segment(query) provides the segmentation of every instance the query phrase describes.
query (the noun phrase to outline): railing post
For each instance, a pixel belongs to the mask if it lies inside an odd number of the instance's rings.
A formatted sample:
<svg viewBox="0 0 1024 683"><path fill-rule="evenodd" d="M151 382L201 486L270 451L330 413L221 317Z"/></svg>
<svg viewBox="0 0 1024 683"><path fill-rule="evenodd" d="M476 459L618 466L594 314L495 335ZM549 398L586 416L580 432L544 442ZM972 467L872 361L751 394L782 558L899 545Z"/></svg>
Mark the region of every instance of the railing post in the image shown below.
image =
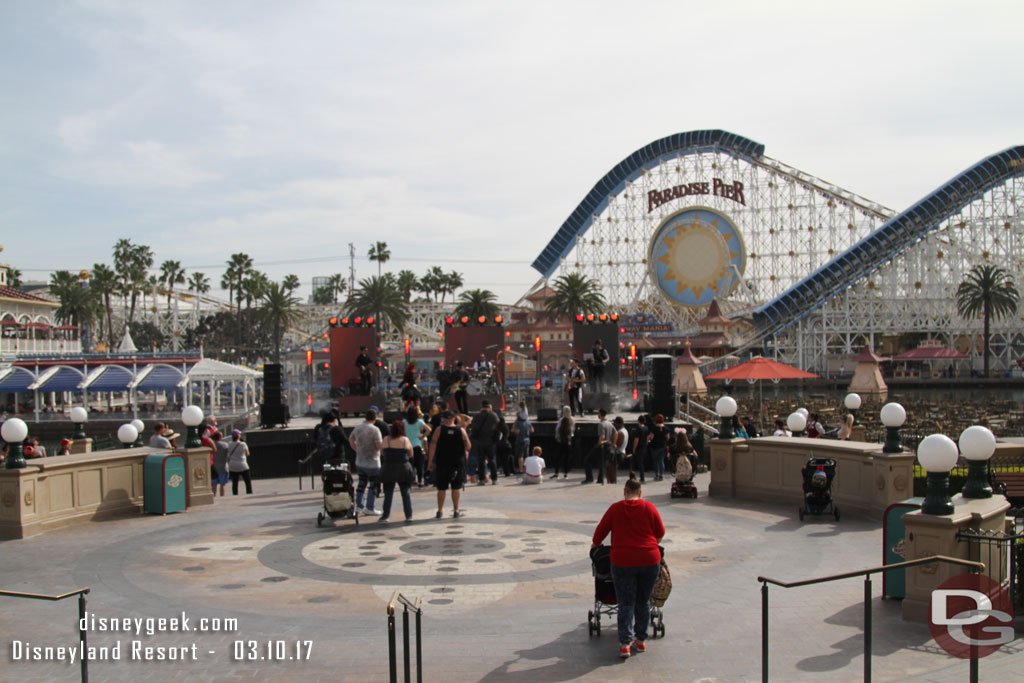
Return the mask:
<svg viewBox="0 0 1024 683"><path fill-rule="evenodd" d="M417 678L417 683L422 683L422 660L421 637L421 618L422 610L417 607L416 614L416 656Z"/></svg>
<svg viewBox="0 0 1024 683"><path fill-rule="evenodd" d="M865 575L864 594L864 683L870 683L871 679L872 633L872 608L871 604L872 596L872 587L871 574Z"/></svg>
<svg viewBox="0 0 1024 683"><path fill-rule="evenodd" d="M396 652L395 629L395 619L393 613L389 612L388 617L389 662L390 664L390 679L391 683L397 683L397 667Z"/></svg>
<svg viewBox="0 0 1024 683"><path fill-rule="evenodd" d="M80 663L81 683L88 683L88 657L86 656L87 640L87 631L81 627L85 624L86 612L86 604L85 593L79 593L79 631L81 648Z"/></svg>
<svg viewBox="0 0 1024 683"><path fill-rule="evenodd" d="M763 683L768 683L769 679L769 638L768 599L768 587L767 582L762 582L761 595L762 601L762 679Z"/></svg>
<svg viewBox="0 0 1024 683"><path fill-rule="evenodd" d="M410 646L409 611L407 603L403 610L403 627L404 649L404 677L405 683L410 683L411 672L410 659Z"/></svg>

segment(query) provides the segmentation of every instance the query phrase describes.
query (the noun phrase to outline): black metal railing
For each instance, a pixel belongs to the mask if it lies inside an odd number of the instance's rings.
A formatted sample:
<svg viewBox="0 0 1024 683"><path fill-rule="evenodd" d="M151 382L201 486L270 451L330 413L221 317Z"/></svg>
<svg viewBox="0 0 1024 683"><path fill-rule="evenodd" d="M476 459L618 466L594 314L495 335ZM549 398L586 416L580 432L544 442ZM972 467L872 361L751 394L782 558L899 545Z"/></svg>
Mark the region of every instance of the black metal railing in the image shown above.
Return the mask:
<svg viewBox="0 0 1024 683"><path fill-rule="evenodd" d="M757 579L761 583L762 605L762 682L769 682L769 616L768 583L785 588L793 588L863 576L865 580L864 587L864 668L863 679L865 683L871 683L872 613L871 609L872 591L871 575L938 562L942 562L968 568L971 573L979 573L985 570L985 565L979 562L944 556L932 556L888 565L788 583L762 576ZM978 661L975 656L971 661L971 679L972 683L978 680Z"/></svg>
<svg viewBox="0 0 1024 683"><path fill-rule="evenodd" d="M86 612L86 602L85 595L90 592L90 588L83 588L58 595L50 595L10 591L0 590L0 597L9 597L53 601L59 601L77 595L78 597L79 616L78 620L80 645L81 649L80 658L80 675L82 683L88 683L88 677L87 636L82 626L85 622Z"/></svg>
<svg viewBox="0 0 1024 683"><path fill-rule="evenodd" d="M308 453L305 458L297 460L298 470L298 476L299 490L301 491L303 488L302 480L304 475L308 472L311 484L311 490L315 490L315 476L313 463L313 456L316 454L317 450L315 449Z"/></svg>
<svg viewBox="0 0 1024 683"><path fill-rule="evenodd" d="M410 642L409 615L410 610L415 614L416 628L416 677L417 683L422 683L422 678L421 599L417 598L414 603L396 590L387 605L390 675L390 683L397 683L397 648L396 639L395 608L397 603L401 603L403 607L402 619L403 623L404 653L404 679L406 683L411 682Z"/></svg>
<svg viewBox="0 0 1024 683"><path fill-rule="evenodd" d="M1008 530L998 529L994 530L972 529L961 530L957 534L957 540L968 542L968 559L982 562L989 567L988 575L1006 589L1016 614L1024 608L1024 527L1024 519L1020 518L1024 510L1016 509L1007 512L1007 518L1011 523Z"/></svg>

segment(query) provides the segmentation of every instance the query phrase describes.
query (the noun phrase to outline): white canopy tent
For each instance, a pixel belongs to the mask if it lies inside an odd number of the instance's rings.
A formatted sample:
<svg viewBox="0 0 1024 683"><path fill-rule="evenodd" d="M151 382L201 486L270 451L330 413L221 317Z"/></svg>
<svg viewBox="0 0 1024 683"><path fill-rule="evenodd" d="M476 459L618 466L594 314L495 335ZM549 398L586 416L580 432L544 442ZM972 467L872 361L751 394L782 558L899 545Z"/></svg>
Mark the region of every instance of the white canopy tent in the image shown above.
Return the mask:
<svg viewBox="0 0 1024 683"><path fill-rule="evenodd" d="M248 412L250 405L256 404L256 379L262 377L262 373L248 368L211 359L205 358L194 365L185 375L177 385L185 389L186 403L190 404L194 403L203 408L206 414L215 414L220 404L220 388L230 385L231 413L237 412L237 390L240 384L242 391L243 412ZM194 384L199 384L197 395L194 399L193 388Z"/></svg>

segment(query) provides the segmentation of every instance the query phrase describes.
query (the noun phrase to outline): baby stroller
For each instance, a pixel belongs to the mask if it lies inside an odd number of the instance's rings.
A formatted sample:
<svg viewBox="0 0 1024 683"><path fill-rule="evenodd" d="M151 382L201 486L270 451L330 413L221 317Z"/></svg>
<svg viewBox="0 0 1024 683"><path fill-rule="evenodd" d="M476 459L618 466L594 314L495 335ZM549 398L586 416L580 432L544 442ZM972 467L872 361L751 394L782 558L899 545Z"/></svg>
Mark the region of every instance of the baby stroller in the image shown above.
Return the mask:
<svg viewBox="0 0 1024 683"><path fill-rule="evenodd" d="M610 547L602 545L592 549L590 553L595 586L594 610L588 611L588 635L600 635L602 614L617 619L618 612L617 599L611 575ZM655 605L656 600L653 595L650 616L652 627L651 636L655 638L664 637L665 631L663 620L662 604Z"/></svg>
<svg viewBox="0 0 1024 683"><path fill-rule="evenodd" d="M321 526L326 517L333 519L352 518L358 526L358 516L355 506L355 491L352 477L348 469L348 464L343 462L335 466L329 464L325 465L322 475L323 493L323 511L317 513L317 527Z"/></svg>
<svg viewBox="0 0 1024 683"><path fill-rule="evenodd" d="M833 504L831 490L836 472L836 460L829 458L815 458L811 457L802 469L803 481L804 504L798 508L799 517L802 522L806 513L820 515L830 511L837 522L840 517L839 509Z"/></svg>
<svg viewBox="0 0 1024 683"><path fill-rule="evenodd" d="M698 497L698 493L697 488L693 481L694 474L696 467L696 455L692 453L678 455L675 472L675 478L671 486L670 495L671 498L682 497L689 497L695 499Z"/></svg>

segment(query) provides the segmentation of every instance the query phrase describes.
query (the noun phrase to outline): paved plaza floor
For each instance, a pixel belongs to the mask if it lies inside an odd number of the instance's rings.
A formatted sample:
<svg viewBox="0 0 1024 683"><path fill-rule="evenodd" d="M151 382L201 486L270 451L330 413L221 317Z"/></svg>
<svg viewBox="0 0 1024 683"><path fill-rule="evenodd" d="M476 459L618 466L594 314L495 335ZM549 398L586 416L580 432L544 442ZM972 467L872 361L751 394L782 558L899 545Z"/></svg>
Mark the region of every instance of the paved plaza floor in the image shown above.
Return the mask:
<svg viewBox="0 0 1024 683"><path fill-rule="evenodd" d="M593 583L588 555L591 533L607 506L622 496L622 485L582 486L578 475L527 487L505 478L493 486L469 486L463 497L464 517L435 519L435 491L414 489L415 523L380 524L374 518L315 525L323 495L290 479L256 481L254 495L218 498L215 504L164 517L148 515L85 524L26 539L0 542L0 588L48 594L89 586L88 612L101 620L131 618L142 633L101 631L94 622L88 635L89 646L120 648L119 661L92 661L89 675L96 681L232 680L387 681L388 647L385 606L394 590L423 601L424 681L756 681L761 675L760 574L789 582L881 564L881 523L858 517L797 519L795 507L758 506L707 496L707 475L698 475L699 499L669 499L669 482L648 485L644 494L659 507L668 531L664 541L675 587L664 611L665 638L650 641L648 652L620 662L614 623L606 617L600 636L588 636L587 613L593 606ZM777 681L862 680L863 582L858 579L771 593L771 679ZM35 648L77 644L75 600L56 603L1 598L0 626L5 654L0 679L22 682L78 679L78 663L14 660L14 640ZM925 626L901 621L899 602L881 599L881 578L874 581L874 680L967 681L967 665L940 650ZM981 662L982 680L1024 680L1017 642ZM238 620L235 630L199 631L202 620ZM138 659L169 654L185 647L185 662ZM191 630L183 631L180 623L147 621L184 615Z"/></svg>

